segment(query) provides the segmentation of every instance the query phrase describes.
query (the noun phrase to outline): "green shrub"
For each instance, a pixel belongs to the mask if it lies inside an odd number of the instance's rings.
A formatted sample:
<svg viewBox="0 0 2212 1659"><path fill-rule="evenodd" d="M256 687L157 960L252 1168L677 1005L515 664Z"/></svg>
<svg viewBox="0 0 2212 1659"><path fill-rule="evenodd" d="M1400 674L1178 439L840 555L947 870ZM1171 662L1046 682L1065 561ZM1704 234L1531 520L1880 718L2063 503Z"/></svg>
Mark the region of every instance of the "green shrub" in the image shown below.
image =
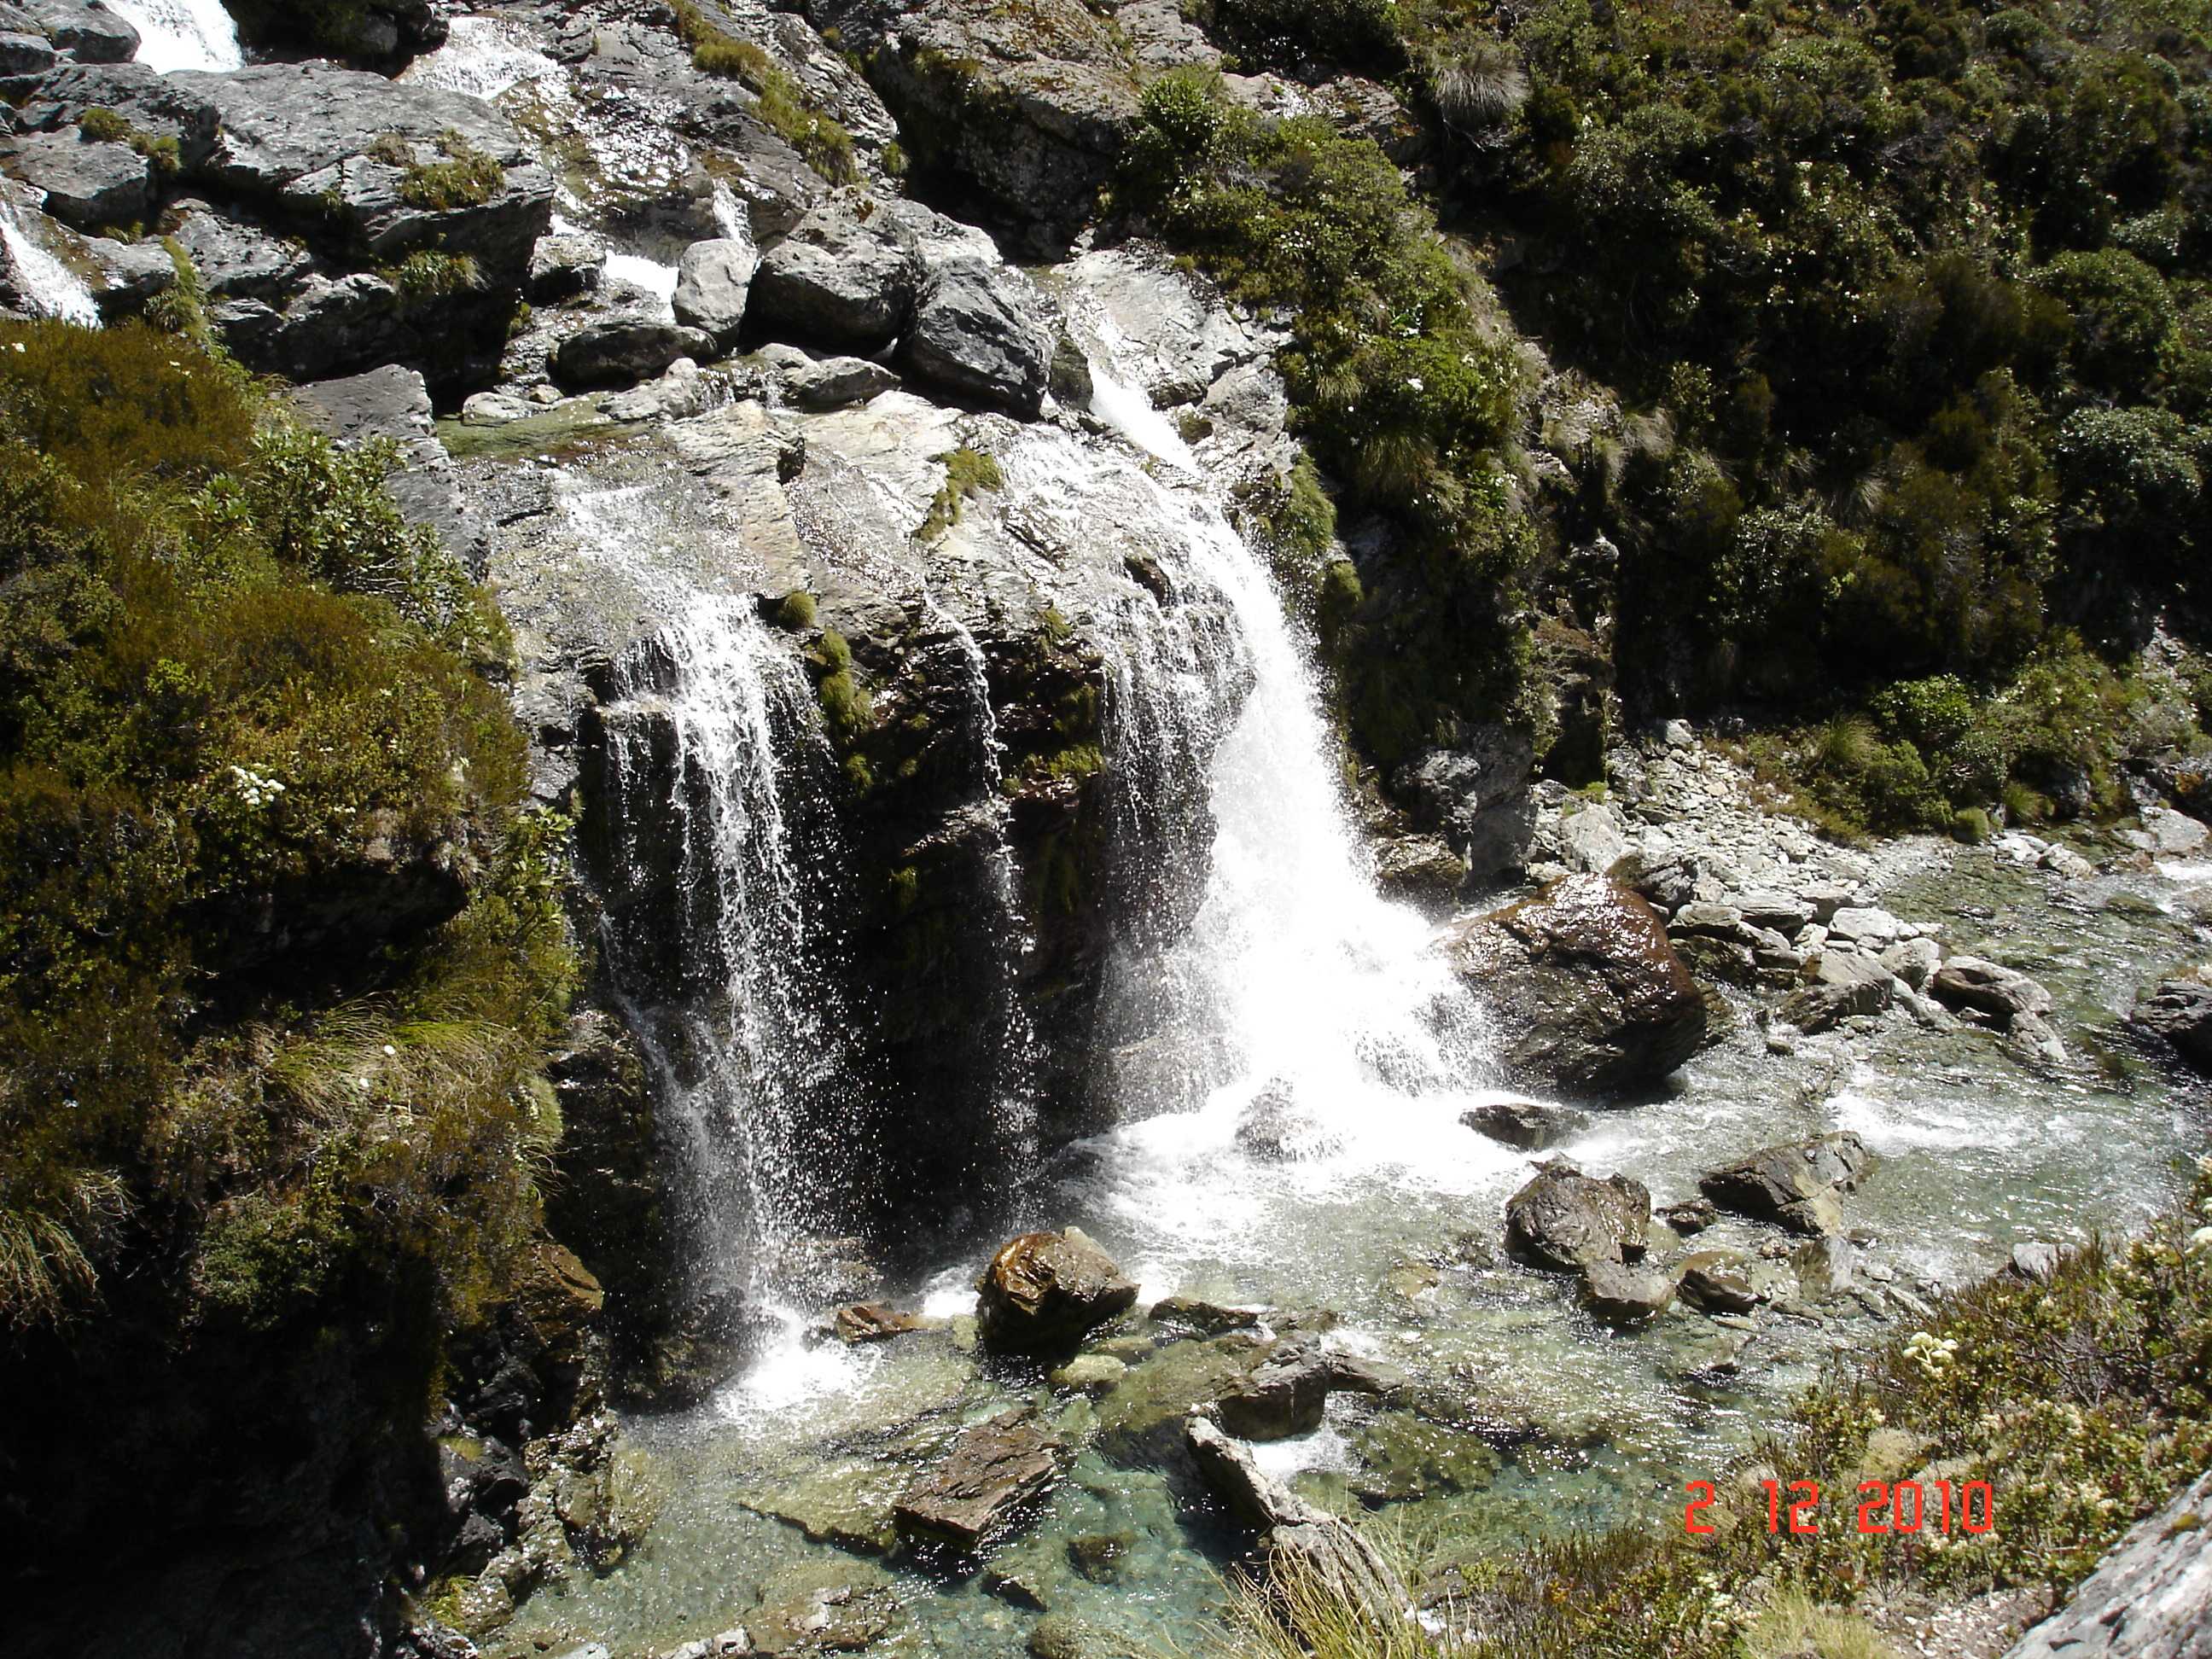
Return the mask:
<svg viewBox="0 0 2212 1659"><path fill-rule="evenodd" d="M435 145L441 159L431 163L415 159L413 147L402 141L398 148L405 155L398 191L401 199L413 206L432 211L450 211L487 204L506 188L506 168L493 156L475 148L459 131L449 130L440 136Z"/></svg>
<svg viewBox="0 0 2212 1659"><path fill-rule="evenodd" d="M773 131L793 146L814 170L833 183L852 183L860 174L849 131L813 102L798 82L765 50L720 27L692 0L675 0L673 7L678 37L692 48L693 65L703 73L741 81L758 96L754 112ZM903 151L896 167L888 146L883 164L894 177L904 170Z"/></svg>
<svg viewBox="0 0 2212 1659"><path fill-rule="evenodd" d="M403 311L483 289L484 280L474 256L451 254L441 249L418 249L382 273L396 289Z"/></svg>

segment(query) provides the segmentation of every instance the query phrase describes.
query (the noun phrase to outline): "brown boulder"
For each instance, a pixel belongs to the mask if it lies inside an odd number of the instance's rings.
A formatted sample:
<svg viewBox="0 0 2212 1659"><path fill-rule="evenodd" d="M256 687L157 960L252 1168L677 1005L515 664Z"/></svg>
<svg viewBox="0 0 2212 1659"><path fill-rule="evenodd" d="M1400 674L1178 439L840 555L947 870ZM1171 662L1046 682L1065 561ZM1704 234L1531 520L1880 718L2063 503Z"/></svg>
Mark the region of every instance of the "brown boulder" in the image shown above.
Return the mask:
<svg viewBox="0 0 2212 1659"><path fill-rule="evenodd" d="M1846 1131L1762 1149L1700 1177L1700 1192L1722 1207L1758 1218L1775 1221L1793 1231L1816 1237L1841 1229L1840 1195L1856 1188L1871 1163L1871 1156L1856 1134Z"/></svg>
<svg viewBox="0 0 2212 1659"><path fill-rule="evenodd" d="M1000 1351L1040 1352L1073 1348L1089 1331L1132 1306L1139 1289L1097 1244L1076 1228L1060 1233L1036 1232L1019 1236L1002 1246L977 1281L979 1333L986 1345Z"/></svg>
<svg viewBox="0 0 2212 1659"><path fill-rule="evenodd" d="M1440 943L1463 981L1496 1014L1501 1060L1509 1075L1525 1086L1554 1088L1581 1095L1612 1095L1654 1082L1680 1066L1705 1040L1708 1018L1705 1002L1652 908L1633 891L1601 875L1579 875L1558 882L1534 898L1448 928Z"/></svg>
<svg viewBox="0 0 2212 1659"><path fill-rule="evenodd" d="M1618 1172L1603 1182L1585 1175L1561 1158L1547 1164L1506 1202L1508 1243L1518 1255L1562 1271L1582 1271L1598 1262L1618 1262L1639 1259L1646 1249L1650 1213L1650 1192L1642 1183Z"/></svg>
<svg viewBox="0 0 2212 1659"><path fill-rule="evenodd" d="M899 1498L893 1510L893 1521L902 1536L970 1552L999 1534L1048 1492L1058 1478L1065 1446L1039 1423L1035 1407L1024 1407L1002 1413L963 1432L942 1467L919 1475Z"/></svg>

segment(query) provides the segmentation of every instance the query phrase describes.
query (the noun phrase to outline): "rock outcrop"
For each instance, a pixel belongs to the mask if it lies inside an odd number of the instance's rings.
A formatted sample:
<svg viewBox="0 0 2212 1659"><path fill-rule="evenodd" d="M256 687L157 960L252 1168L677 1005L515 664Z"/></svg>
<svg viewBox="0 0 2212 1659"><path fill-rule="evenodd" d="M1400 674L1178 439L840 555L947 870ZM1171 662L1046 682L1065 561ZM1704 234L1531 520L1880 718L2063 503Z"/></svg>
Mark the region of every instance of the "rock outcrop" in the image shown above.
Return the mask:
<svg viewBox="0 0 2212 1659"><path fill-rule="evenodd" d="M1704 1040L1708 1018L1705 1002L1650 906L1631 891L1601 876L1574 876L1556 884L1539 896L1449 929L1441 943L1457 972L1496 1012L1501 1061L1516 1081L1587 1095L1615 1094L1656 1081L1680 1066Z"/></svg>
<svg viewBox="0 0 2212 1659"><path fill-rule="evenodd" d="M2212 1649L2212 1552L2204 1548L2203 1528L2212 1507L2212 1474L2201 1478L2124 1535L2057 1613L2031 1629L2006 1655L2004 1659L2198 1659Z"/></svg>
<svg viewBox="0 0 2212 1659"><path fill-rule="evenodd" d="M2136 1028L2167 1042L2185 1061L2200 1071L2212 1071L2212 986L2194 978L2174 977L2160 982L2151 992L2137 999L2130 1022Z"/></svg>

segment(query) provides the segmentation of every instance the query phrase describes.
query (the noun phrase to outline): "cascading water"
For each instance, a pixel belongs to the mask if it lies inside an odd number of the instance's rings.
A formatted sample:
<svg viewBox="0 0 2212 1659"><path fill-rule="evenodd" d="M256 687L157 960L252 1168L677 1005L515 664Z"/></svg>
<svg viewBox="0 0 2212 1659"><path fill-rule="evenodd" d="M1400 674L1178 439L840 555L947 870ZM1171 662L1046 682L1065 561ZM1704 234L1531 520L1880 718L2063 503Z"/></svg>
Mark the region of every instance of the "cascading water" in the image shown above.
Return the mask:
<svg viewBox="0 0 2212 1659"><path fill-rule="evenodd" d="M101 319L97 303L88 285L57 257L34 242L22 225L15 205L0 192L0 245L3 245L15 284L29 309L40 314L88 327L99 327Z"/></svg>
<svg viewBox="0 0 2212 1659"><path fill-rule="evenodd" d="M592 835L609 921L609 957L660 1085L655 1094L689 1211L692 1266L702 1291L774 1301L814 1270L807 1246L830 1231L854 1200L856 1063L837 970L842 945L832 920L839 854L829 784L835 769L811 686L787 648L740 598L695 591L673 600L667 620L613 665L611 694L600 706L603 823ZM616 560L664 534L640 488L579 498L569 509Z"/></svg>
<svg viewBox="0 0 2212 1659"><path fill-rule="evenodd" d="M106 0L106 8L137 27L141 38L137 60L161 74L181 70L233 71L243 67L244 58L233 18L221 0Z"/></svg>

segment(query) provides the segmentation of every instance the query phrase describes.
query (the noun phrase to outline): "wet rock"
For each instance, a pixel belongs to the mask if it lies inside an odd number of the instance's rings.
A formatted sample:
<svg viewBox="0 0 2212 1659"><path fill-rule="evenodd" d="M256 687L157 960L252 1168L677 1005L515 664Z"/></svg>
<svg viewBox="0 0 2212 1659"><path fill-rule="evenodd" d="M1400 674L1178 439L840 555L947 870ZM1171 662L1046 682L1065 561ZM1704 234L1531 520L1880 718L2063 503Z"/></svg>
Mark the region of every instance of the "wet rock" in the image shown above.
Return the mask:
<svg viewBox="0 0 2212 1659"><path fill-rule="evenodd" d="M1543 1151L1589 1127L1589 1115L1571 1109L1526 1101L1490 1102L1463 1113L1460 1121L1465 1126L1500 1142L1525 1151Z"/></svg>
<svg viewBox="0 0 2212 1659"><path fill-rule="evenodd" d="M979 1333L986 1345L998 1350L1032 1352L1073 1347L1091 1329L1125 1311L1136 1299L1139 1286L1123 1276L1115 1263L1080 1231L1071 1227L1061 1233L1039 1232L1018 1236L1000 1248L977 1282Z"/></svg>
<svg viewBox="0 0 2212 1659"><path fill-rule="evenodd" d="M1376 1504L1482 1491L1492 1484L1502 1466L1498 1455L1481 1437L1406 1411L1385 1411L1362 1425L1349 1438L1364 1468L1350 1482L1350 1490L1364 1503Z"/></svg>
<svg viewBox="0 0 2212 1659"><path fill-rule="evenodd" d="M1028 1638L1027 1648L1033 1659L1115 1659L1126 1650L1122 1639L1071 1615L1048 1614L1036 1622Z"/></svg>
<svg viewBox="0 0 2212 1659"><path fill-rule="evenodd" d="M1838 908L1825 922L1832 939L1878 951L1904 934L1905 926L1897 917L1876 907L1845 907Z"/></svg>
<svg viewBox="0 0 2212 1659"><path fill-rule="evenodd" d="M1934 939L1923 937L1899 940L1885 948L1879 958L1881 965L1916 992L1924 988L1941 968L1944 956L1941 945Z"/></svg>
<svg viewBox="0 0 2212 1659"><path fill-rule="evenodd" d="M748 1632L740 1626L709 1637L686 1643L666 1652L660 1659L745 1659L757 1651Z"/></svg>
<svg viewBox="0 0 2212 1659"><path fill-rule="evenodd" d="M701 412L714 400L718 377L710 377L692 357L680 356L660 375L606 398L600 410L611 422L647 422L684 419Z"/></svg>
<svg viewBox="0 0 2212 1659"><path fill-rule="evenodd" d="M930 1328L930 1322L920 1314L895 1309L879 1302L854 1304L837 1310L832 1319L832 1330L838 1340L849 1346L881 1341L893 1337Z"/></svg>
<svg viewBox="0 0 2212 1659"><path fill-rule="evenodd" d="M2047 1016L2055 1004L2049 990L2024 973L1977 957L1958 955L1948 960L1929 981L1929 994L1948 1007L1969 1009L2008 1022L2018 1015Z"/></svg>
<svg viewBox="0 0 2212 1659"><path fill-rule="evenodd" d="M460 417L465 426L492 427L507 424L526 418L533 412L532 407L522 399L509 394L493 392L476 393L464 401Z"/></svg>
<svg viewBox="0 0 2212 1659"><path fill-rule="evenodd" d="M1718 1220L1718 1209L1710 1200L1699 1197L1681 1201L1657 1212L1658 1217L1676 1233L1686 1237L1703 1231Z"/></svg>
<svg viewBox="0 0 2212 1659"><path fill-rule="evenodd" d="M1066 1446L1042 1426L1034 1407L1025 1407L1003 1413L963 1432L943 1466L919 1476L898 1501L892 1517L900 1534L911 1540L946 1545L970 1554L988 1540L1001 1535L1058 1480Z"/></svg>
<svg viewBox="0 0 2212 1659"><path fill-rule="evenodd" d="M1449 905L1467 878L1467 860L1438 835L1410 835L1392 837L1377 844L1375 855L1376 883L1383 892L1420 904Z"/></svg>
<svg viewBox="0 0 2212 1659"><path fill-rule="evenodd" d="M872 352L887 345L904 330L912 313L920 277L915 259L908 249L872 227L859 224L846 210L832 206L810 212L786 239L767 252L752 278L748 307L757 326L776 336Z"/></svg>
<svg viewBox="0 0 2212 1659"><path fill-rule="evenodd" d="M678 264L678 277L672 304L677 322L708 335L718 348L726 349L736 341L744 323L751 284L760 264L760 256L749 239L721 238L693 243L684 251Z"/></svg>
<svg viewBox="0 0 2212 1659"><path fill-rule="evenodd" d="M1893 1001L1898 984L1894 976L1875 959L1853 952L1825 949L1811 965L1801 987L1784 1000L1778 1012L1782 1019L1809 1035L1828 1030L1853 1015L1879 1013Z"/></svg>
<svg viewBox="0 0 2212 1659"><path fill-rule="evenodd" d="M1101 1390L1112 1388L1126 1376L1130 1367L1124 1360L1106 1353L1085 1354L1048 1374L1048 1380L1054 1388L1083 1390Z"/></svg>
<svg viewBox="0 0 2212 1659"><path fill-rule="evenodd" d="M1470 727L1453 748L1430 750L1401 766L1393 776L1392 787L1421 828L1437 830L1465 860L1468 881L1485 882L1524 867L1533 846L1538 814L1528 789L1534 773L1534 750L1526 732L1500 723Z"/></svg>
<svg viewBox="0 0 2212 1659"><path fill-rule="evenodd" d="M1250 1440L1275 1440L1311 1431L1321 1424L1328 1395L1334 1392L1384 1394L1400 1380L1384 1369L1350 1355L1325 1351L1311 1338L1285 1341L1237 1382L1222 1392L1217 1404L1217 1418L1229 1432Z"/></svg>
<svg viewBox="0 0 2212 1659"><path fill-rule="evenodd" d="M1509 1200L1505 1207L1508 1243L1516 1253L1560 1271L1578 1271L1597 1262L1633 1261L1644 1255L1650 1212L1649 1191L1642 1183L1618 1172L1601 1182L1583 1174L1562 1159L1547 1165Z"/></svg>
<svg viewBox="0 0 2212 1659"><path fill-rule="evenodd" d="M1021 418L1036 415L1048 380L1053 346L1040 301L1017 271L979 258L961 258L933 270L920 295L900 356L909 373L961 397L1006 410Z"/></svg>
<svg viewBox="0 0 2212 1659"><path fill-rule="evenodd" d="M542 236L534 243L528 270L528 291L532 300L540 303L555 302L592 292L599 288L609 250L598 236L568 233Z"/></svg>
<svg viewBox="0 0 2212 1659"><path fill-rule="evenodd" d="M1498 1014L1503 1061L1510 1074L1527 1083L1590 1094L1609 1094L1656 1081L1684 1063L1705 1036L1708 1018L1705 1003L1650 907L1632 891L1600 876L1577 876L1559 882L1535 898L1448 929L1441 943L1457 972Z"/></svg>
<svg viewBox="0 0 2212 1659"><path fill-rule="evenodd" d="M81 63L109 64L127 62L134 58L142 42L138 30L125 18L99 5L76 3L75 0L33 0L29 9L52 46Z"/></svg>
<svg viewBox="0 0 2212 1659"><path fill-rule="evenodd" d="M2027 1065L2056 1066L2069 1064L2071 1055L2054 1027L2041 1017L2024 1012L2014 1014L2006 1024L2002 1045L2006 1052Z"/></svg>
<svg viewBox="0 0 2212 1659"><path fill-rule="evenodd" d="M1870 1164L1870 1155L1855 1133L1838 1132L1814 1139L1763 1148L1733 1164L1709 1172L1699 1179L1700 1191L1720 1207L1779 1224L1795 1231L1816 1236L1841 1231L1840 1196L1856 1189Z"/></svg>
<svg viewBox="0 0 2212 1659"><path fill-rule="evenodd" d="M70 131L52 133L33 133L17 141L13 155L4 158L8 171L45 191L44 211L76 228L88 232L141 222L154 202L152 179L147 159L125 143L87 143L79 132Z"/></svg>
<svg viewBox="0 0 2212 1659"><path fill-rule="evenodd" d="M1680 1291L1684 1303L1706 1313L1746 1313L1757 1306L1761 1297L1745 1271L1745 1259L1736 1251L1709 1250L1693 1253L1680 1262Z"/></svg>
<svg viewBox="0 0 2212 1659"><path fill-rule="evenodd" d="M630 384L660 374L680 358L710 356L714 343L696 330L650 318L617 317L592 322L562 339L553 357L554 373L569 386Z"/></svg>
<svg viewBox="0 0 2212 1659"><path fill-rule="evenodd" d="M1809 1241L1791 1255L1790 1264L1797 1277L1802 1298L1815 1304L1850 1294L1855 1286L1856 1249L1847 1239L1831 1234Z"/></svg>
<svg viewBox="0 0 2212 1659"><path fill-rule="evenodd" d="M1261 1316L1258 1310L1222 1306L1193 1297L1175 1295L1153 1304L1148 1316L1156 1322L1182 1325L1210 1335L1234 1329L1249 1329L1259 1324Z"/></svg>
<svg viewBox="0 0 2212 1659"><path fill-rule="evenodd" d="M1672 1304L1677 1291L1674 1273L1660 1267L1599 1260L1587 1266L1579 1294L1582 1304L1596 1318L1608 1324L1628 1326L1647 1322Z"/></svg>
<svg viewBox="0 0 2212 1659"><path fill-rule="evenodd" d="M1099 1403L1097 1447L1103 1455L1124 1466L1139 1467L1168 1462L1183 1453L1183 1419L1212 1401L1245 1376L1263 1349L1254 1338L1238 1334L1208 1341L1189 1340L1170 1343L1132 1368L1124 1380Z"/></svg>
<svg viewBox="0 0 2212 1659"><path fill-rule="evenodd" d="M1313 1114L1300 1108L1288 1084L1277 1079L1261 1088L1240 1116L1235 1133L1236 1144L1249 1155L1265 1163L1289 1163L1328 1157L1340 1146L1340 1139Z"/></svg>
<svg viewBox="0 0 2212 1659"><path fill-rule="evenodd" d="M2150 994L2138 998L2130 1018L2130 1024L2169 1042L2183 1059L2199 1070L2212 1071L2212 985L2193 978L2178 977L2160 981Z"/></svg>
<svg viewBox="0 0 2212 1659"><path fill-rule="evenodd" d="M2137 845L2158 857L2185 858L2202 851L2212 833L2203 822L2167 807L2154 805L2142 809L2140 815L2142 829L2130 837Z"/></svg>
<svg viewBox="0 0 2212 1659"><path fill-rule="evenodd" d="M1235 1516L1261 1534L1264 1557L1271 1577L1294 1574L1317 1583L1334 1597L1360 1607L1376 1621L1392 1625L1410 1617L1411 1600L1402 1583L1376 1549L1349 1523L1305 1502L1261 1469L1249 1451L1209 1420L1193 1417L1186 1426L1187 1443L1204 1480Z"/></svg>
<svg viewBox="0 0 2212 1659"><path fill-rule="evenodd" d="M883 1638L907 1617L888 1575L868 1563L848 1559L809 1559L780 1571L761 1590L758 1605L744 1626L758 1654L775 1656L860 1650Z"/></svg>

